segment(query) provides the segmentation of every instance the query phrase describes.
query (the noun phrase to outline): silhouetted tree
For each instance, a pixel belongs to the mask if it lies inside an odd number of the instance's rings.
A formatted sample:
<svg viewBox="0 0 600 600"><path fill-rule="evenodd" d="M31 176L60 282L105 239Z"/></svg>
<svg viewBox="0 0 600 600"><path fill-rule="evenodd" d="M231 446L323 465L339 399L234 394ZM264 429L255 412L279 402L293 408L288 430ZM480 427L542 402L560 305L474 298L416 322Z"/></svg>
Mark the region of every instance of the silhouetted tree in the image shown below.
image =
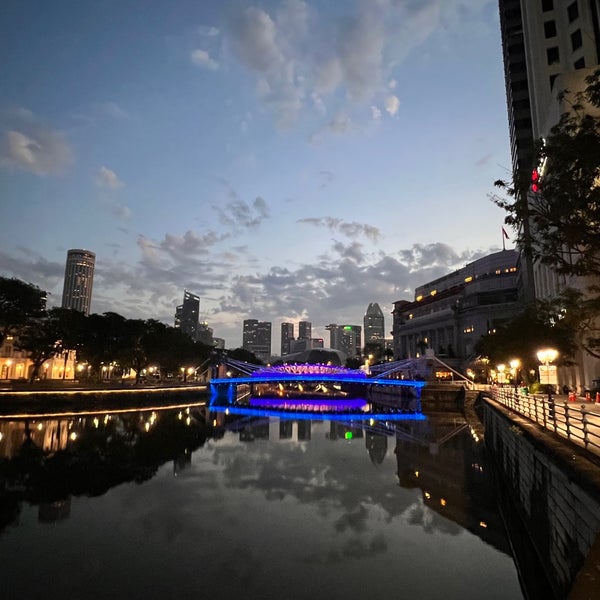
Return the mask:
<svg viewBox="0 0 600 600"><path fill-rule="evenodd" d="M44 316L46 300L46 293L37 287L15 278L0 277L0 345L8 334L17 335L20 327L24 326L29 320Z"/></svg>

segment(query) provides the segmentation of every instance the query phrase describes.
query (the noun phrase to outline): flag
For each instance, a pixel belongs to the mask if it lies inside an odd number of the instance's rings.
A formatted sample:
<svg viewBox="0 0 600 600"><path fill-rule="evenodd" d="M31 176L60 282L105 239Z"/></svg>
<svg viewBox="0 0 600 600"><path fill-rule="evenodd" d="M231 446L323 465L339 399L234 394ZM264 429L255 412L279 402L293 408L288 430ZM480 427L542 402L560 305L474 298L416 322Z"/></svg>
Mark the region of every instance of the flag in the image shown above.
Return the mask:
<svg viewBox="0 0 600 600"><path fill-rule="evenodd" d="M509 239L509 237L505 229L504 228L503 226L502 229L503 238L508 239Z"/></svg>

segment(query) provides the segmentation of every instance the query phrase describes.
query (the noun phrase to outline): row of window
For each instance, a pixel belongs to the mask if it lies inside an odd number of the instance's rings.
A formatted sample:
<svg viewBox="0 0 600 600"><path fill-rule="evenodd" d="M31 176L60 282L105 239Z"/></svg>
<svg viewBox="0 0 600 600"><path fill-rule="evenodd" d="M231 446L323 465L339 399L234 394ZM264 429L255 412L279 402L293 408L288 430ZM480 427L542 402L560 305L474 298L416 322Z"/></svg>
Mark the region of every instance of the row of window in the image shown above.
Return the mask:
<svg viewBox="0 0 600 600"><path fill-rule="evenodd" d="M570 24L579 17L579 11L578 4L577 0L574 0L567 8L567 13ZM542 12L548 12L554 10L554 0L542 0Z"/></svg>

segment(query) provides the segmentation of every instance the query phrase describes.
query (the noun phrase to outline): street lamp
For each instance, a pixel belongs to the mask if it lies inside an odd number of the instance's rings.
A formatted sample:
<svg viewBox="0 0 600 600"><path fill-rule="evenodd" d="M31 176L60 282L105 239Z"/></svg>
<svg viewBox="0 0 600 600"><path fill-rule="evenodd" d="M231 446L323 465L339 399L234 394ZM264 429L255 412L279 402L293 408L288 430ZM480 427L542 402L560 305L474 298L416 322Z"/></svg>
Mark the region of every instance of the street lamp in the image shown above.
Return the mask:
<svg viewBox="0 0 600 600"><path fill-rule="evenodd" d="M518 370L521 364L519 359L511 359L509 362L510 367L511 371L511 376L513 377L513 381L515 389L517 388L518 384Z"/></svg>
<svg viewBox="0 0 600 600"><path fill-rule="evenodd" d="M499 364L497 365L498 377L498 383L503 384L505 380L505 375L504 373L506 368L504 364Z"/></svg>
<svg viewBox="0 0 600 600"><path fill-rule="evenodd" d="M540 363L544 365L539 367L540 379L540 383L544 383L547 385L548 401L550 413L550 417L554 417L554 409L552 397L552 385L557 384L556 371L556 367L551 368L550 364L558 357L558 350L551 348L545 348L539 350L537 353L537 357Z"/></svg>

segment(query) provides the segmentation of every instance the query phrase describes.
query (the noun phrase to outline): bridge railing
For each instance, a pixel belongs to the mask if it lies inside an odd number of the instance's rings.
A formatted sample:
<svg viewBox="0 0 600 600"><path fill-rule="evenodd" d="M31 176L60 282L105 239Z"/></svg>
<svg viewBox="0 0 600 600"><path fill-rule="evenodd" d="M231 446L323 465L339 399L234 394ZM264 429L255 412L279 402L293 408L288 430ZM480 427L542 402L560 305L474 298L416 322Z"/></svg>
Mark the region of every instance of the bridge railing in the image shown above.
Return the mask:
<svg viewBox="0 0 600 600"><path fill-rule="evenodd" d="M559 397L535 394L525 394L518 390L507 388L492 388L488 393L497 401L548 430L564 437L576 444L595 454L600 456L600 404L583 404L569 401Z"/></svg>

